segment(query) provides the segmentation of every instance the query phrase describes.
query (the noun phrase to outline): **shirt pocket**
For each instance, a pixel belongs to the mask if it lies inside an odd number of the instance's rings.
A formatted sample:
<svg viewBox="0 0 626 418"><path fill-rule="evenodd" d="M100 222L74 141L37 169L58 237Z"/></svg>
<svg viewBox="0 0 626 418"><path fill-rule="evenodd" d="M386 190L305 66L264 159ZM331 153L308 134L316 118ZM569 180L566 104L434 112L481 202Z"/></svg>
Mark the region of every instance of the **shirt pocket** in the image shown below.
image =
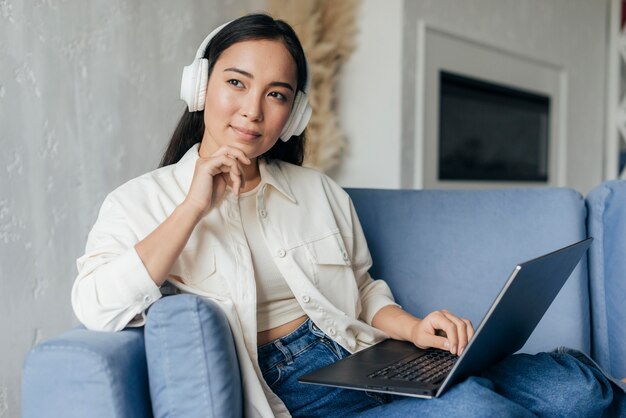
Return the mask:
<svg viewBox="0 0 626 418"><path fill-rule="evenodd" d="M199 248L184 250L178 258L179 270L183 273L182 278L184 283L191 287L194 287L207 292L215 293L221 295L226 295L229 293L227 284L219 270L219 263L217 263L217 249L213 247L208 247L204 248Z"/></svg>
<svg viewBox="0 0 626 418"><path fill-rule="evenodd" d="M336 307L347 313L353 313L358 303L358 289L352 266L352 262L340 234L336 233L307 243L306 247L310 257L314 284L327 299Z"/></svg>
<svg viewBox="0 0 626 418"><path fill-rule="evenodd" d="M309 255L312 266L313 280L316 283L332 280L338 276L340 277L345 275L347 271L351 271L351 260L344 246L341 236L337 233L323 238L311 241L306 244L306 248Z"/></svg>

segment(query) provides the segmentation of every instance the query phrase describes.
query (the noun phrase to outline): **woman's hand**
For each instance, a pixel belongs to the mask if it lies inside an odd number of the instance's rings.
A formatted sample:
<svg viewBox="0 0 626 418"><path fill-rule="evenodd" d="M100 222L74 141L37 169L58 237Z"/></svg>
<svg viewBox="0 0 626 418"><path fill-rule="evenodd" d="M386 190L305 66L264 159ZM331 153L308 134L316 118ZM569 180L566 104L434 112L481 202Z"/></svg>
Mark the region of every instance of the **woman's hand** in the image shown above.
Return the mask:
<svg viewBox="0 0 626 418"><path fill-rule="evenodd" d="M441 310L433 312L421 319L414 316L395 305L389 305L380 309L373 317L372 322L373 326L383 331L392 338L411 342L418 347L424 349L432 347L449 351L453 354L461 355L463 351L474 334L473 326L469 320L457 317L446 310Z"/></svg>
<svg viewBox="0 0 626 418"><path fill-rule="evenodd" d="M195 169L190 189L183 204L196 210L202 214L206 213L218 202L223 198L227 184L227 177L231 180L234 193L238 194L245 180L242 164L248 165L252 162L240 149L225 145L219 148L214 154L207 158L199 158L196 163Z"/></svg>
<svg viewBox="0 0 626 418"><path fill-rule="evenodd" d="M445 309L433 312L428 315L414 324L411 329L411 340L416 346L424 349L431 347L437 348L449 351L453 354L460 355L462 354L469 341L474 336L474 329L470 321L466 319L460 318Z"/></svg>

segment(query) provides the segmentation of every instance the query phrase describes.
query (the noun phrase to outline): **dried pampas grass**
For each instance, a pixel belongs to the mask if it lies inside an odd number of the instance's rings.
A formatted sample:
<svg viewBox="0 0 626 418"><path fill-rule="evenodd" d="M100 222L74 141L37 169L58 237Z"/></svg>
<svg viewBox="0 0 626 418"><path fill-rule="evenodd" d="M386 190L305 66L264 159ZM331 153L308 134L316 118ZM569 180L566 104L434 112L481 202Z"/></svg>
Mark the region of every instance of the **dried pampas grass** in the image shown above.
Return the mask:
<svg viewBox="0 0 626 418"><path fill-rule="evenodd" d="M357 32L356 17L359 0L268 0L268 12L275 18L285 20L293 27L301 41L311 68L312 80L309 102L313 109L313 114L306 131L307 142L304 165L326 171L333 169L340 163L347 146L346 138L340 126L336 111L337 99L335 95L340 70L355 48L355 36Z"/></svg>

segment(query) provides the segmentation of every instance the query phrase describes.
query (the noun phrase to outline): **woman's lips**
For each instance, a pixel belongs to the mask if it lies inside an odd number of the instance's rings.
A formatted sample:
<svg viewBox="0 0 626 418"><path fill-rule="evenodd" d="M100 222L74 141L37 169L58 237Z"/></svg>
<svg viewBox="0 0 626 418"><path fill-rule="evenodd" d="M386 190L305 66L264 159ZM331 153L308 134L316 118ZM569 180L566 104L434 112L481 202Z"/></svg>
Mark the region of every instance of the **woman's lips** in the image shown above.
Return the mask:
<svg viewBox="0 0 626 418"><path fill-rule="evenodd" d="M231 128L240 136L250 140L255 139L261 136L259 132L254 130L250 130L245 128L233 126L231 124Z"/></svg>

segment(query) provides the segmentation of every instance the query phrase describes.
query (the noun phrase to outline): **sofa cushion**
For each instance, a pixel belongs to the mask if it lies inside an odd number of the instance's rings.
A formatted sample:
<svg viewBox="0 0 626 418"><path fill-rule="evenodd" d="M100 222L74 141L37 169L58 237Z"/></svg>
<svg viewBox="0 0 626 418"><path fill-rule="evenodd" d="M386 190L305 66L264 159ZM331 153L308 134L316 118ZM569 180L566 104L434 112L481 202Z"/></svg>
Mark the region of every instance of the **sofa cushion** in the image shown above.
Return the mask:
<svg viewBox="0 0 626 418"><path fill-rule="evenodd" d="M145 330L146 351L152 404L155 417L241 417L243 404L241 382L234 342L226 316L216 303L198 296L185 294L166 297L154 303L149 310Z"/></svg>
<svg viewBox="0 0 626 418"><path fill-rule="evenodd" d="M615 180L603 183L591 191L587 197L588 215L588 231L597 239L590 251L590 289L592 301L592 322L594 333L592 354L598 363L615 376L626 377L626 305L624 299L626 292L626 256L624 252L626 248L626 181Z"/></svg>
<svg viewBox="0 0 626 418"><path fill-rule="evenodd" d="M349 189L368 242L374 263L370 272L373 277L384 279L390 286L399 304L419 318L434 310L446 308L458 315L470 319L476 328L515 266L520 263L586 238L585 205L582 196L571 189L553 188L531 189L501 189L477 191L403 190ZM562 345L590 352L590 327L586 256L575 270L522 350L531 353L550 350Z"/></svg>

